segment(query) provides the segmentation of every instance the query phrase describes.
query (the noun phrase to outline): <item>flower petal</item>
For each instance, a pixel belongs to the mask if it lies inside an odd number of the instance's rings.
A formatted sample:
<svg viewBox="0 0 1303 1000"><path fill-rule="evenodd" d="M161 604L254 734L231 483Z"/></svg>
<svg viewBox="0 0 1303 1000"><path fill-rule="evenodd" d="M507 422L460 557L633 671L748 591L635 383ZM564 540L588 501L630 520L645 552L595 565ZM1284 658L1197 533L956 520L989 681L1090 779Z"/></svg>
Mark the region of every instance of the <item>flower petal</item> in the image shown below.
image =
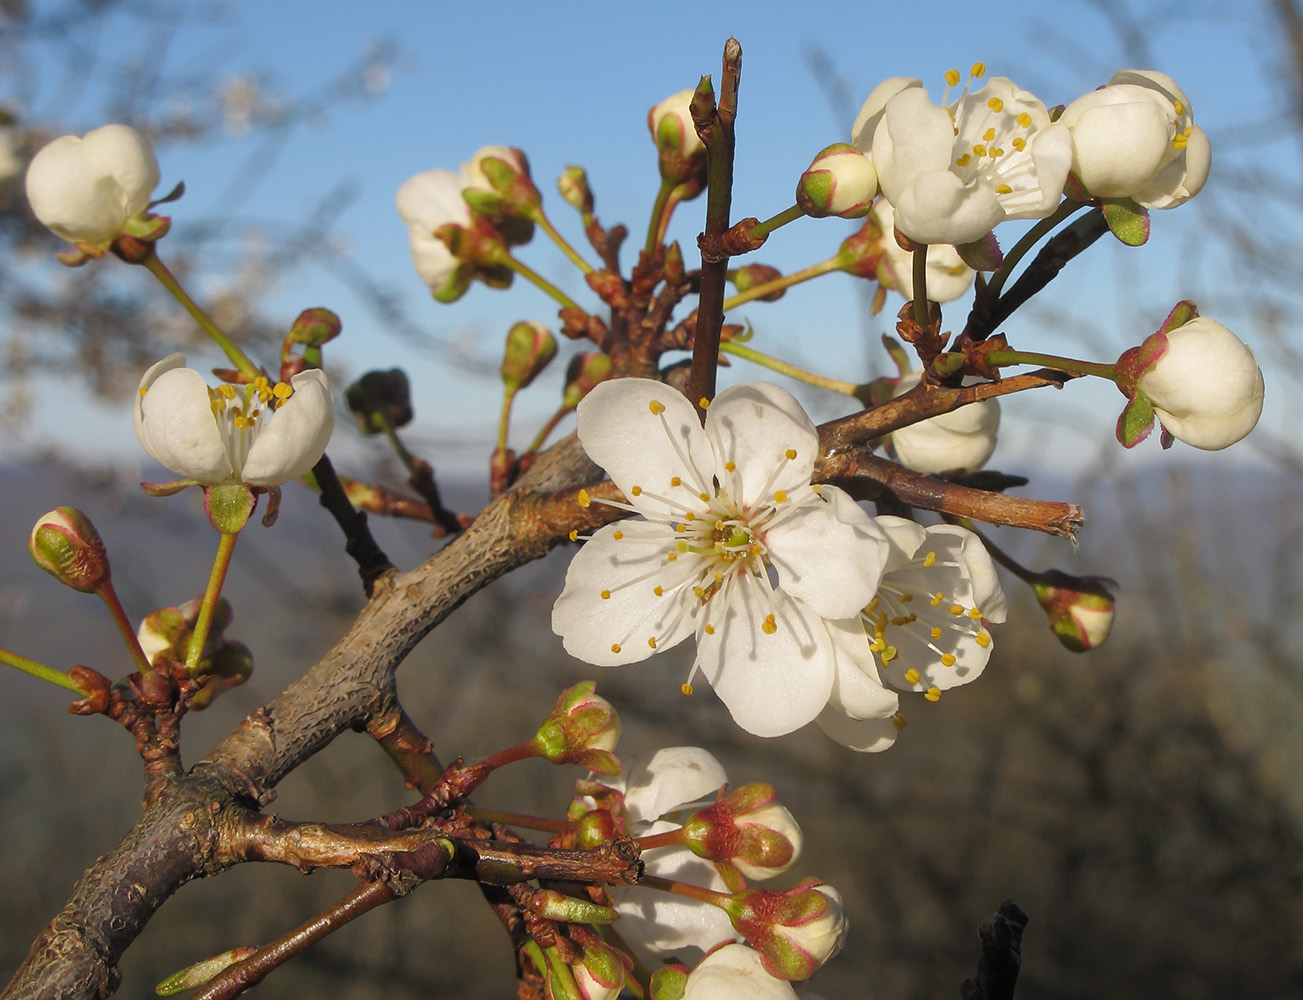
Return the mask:
<svg viewBox="0 0 1303 1000"><path fill-rule="evenodd" d="M655 380L629 378L606 381L595 387L577 406L578 436L590 458L604 469L637 510L652 515L681 511L685 508L700 512L707 508L700 494L713 495L714 456L693 405L675 389ZM635 488L672 500L672 505L646 495L635 495ZM677 476L680 485L672 485Z"/></svg>
<svg viewBox="0 0 1303 1000"><path fill-rule="evenodd" d="M792 491L809 484L818 450L818 431L800 404L791 394L777 386L766 383L747 383L727 388L717 395L708 409L705 430L715 450L720 484L731 500L744 509L768 501L777 490Z"/></svg>
<svg viewBox="0 0 1303 1000"><path fill-rule="evenodd" d="M633 822L648 822L658 819L679 807L707 798L727 783L727 776L722 766L715 757L703 748L692 746L662 747L647 763L633 767L629 772L624 795L625 805Z"/></svg>
<svg viewBox="0 0 1303 1000"><path fill-rule="evenodd" d="M270 487L294 480L308 472L320 459L332 434L334 423L333 399L327 378L320 369L313 369L294 375L290 382L293 392L285 402L265 417L267 423L251 445L239 478L250 485Z"/></svg>
<svg viewBox="0 0 1303 1000"><path fill-rule="evenodd" d="M854 719L881 719L893 714L899 709L899 696L881 683L876 663L869 648L869 641L860 619L856 618L826 622L836 653L836 671L833 688L828 703L829 707Z"/></svg>
<svg viewBox="0 0 1303 1000"><path fill-rule="evenodd" d="M697 664L740 727L758 736L776 736L790 732L812 721L826 703L832 688L836 659L833 644L823 619L804 604L752 575L727 578L724 588L706 605L708 622L714 633L699 631ZM776 628L770 633L765 632L766 618L772 614Z"/></svg>
<svg viewBox="0 0 1303 1000"><path fill-rule="evenodd" d="M137 400L135 422L138 439L148 454L162 465L180 476L206 484L215 484L230 481L234 473L227 447L213 414L207 385L197 371L183 367L184 357L173 355L147 370L141 388L146 391Z"/></svg>
<svg viewBox="0 0 1303 1000"><path fill-rule="evenodd" d="M668 562L667 555L673 551L673 534L667 526L655 522L629 521L601 527L573 558L567 571L564 589L553 608L552 627L570 654L591 664L606 666L638 662L683 640L694 631L699 605L690 588L695 578L690 561ZM658 585L664 591L661 597L654 593ZM657 639L654 648L648 638Z"/></svg>
<svg viewBox="0 0 1303 1000"><path fill-rule="evenodd" d="M838 712L830 706L821 713L816 720L818 726L829 737L850 749L860 752L880 752L890 748L894 743L898 733L892 718L856 720Z"/></svg>
<svg viewBox="0 0 1303 1000"><path fill-rule="evenodd" d="M809 494L809 500L790 513L780 513L781 520L765 533L765 542L783 590L793 597L803 601L823 617L833 619L849 618L857 614L871 601L880 583L890 544L869 515L851 497L837 487L823 486L820 494Z"/></svg>

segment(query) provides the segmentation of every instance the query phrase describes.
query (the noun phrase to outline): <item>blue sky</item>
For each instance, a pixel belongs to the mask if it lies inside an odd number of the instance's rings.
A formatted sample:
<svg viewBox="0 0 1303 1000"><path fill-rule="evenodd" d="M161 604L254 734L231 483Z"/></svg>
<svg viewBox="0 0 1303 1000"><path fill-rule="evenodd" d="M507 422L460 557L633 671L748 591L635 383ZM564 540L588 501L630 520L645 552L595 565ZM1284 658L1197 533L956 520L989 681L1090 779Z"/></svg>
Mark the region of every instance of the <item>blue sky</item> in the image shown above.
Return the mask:
<svg viewBox="0 0 1303 1000"><path fill-rule="evenodd" d="M790 204L797 174L823 145L845 139L859 103L879 80L891 75L920 76L938 97L945 69L981 60L1053 104L1068 101L1134 62L1103 12L1086 3L880 5L844 2L822 3L799 15L791 4L484 4L394 2L301 4L275 1L227 4L228 18L183 29L163 59L173 74L210 68L218 79L258 75L270 93L287 96L311 90L379 39L391 39L402 50L371 100L345 102L292 133L242 203L234 230L294 224L340 184L350 184L354 197L339 217L335 240L387 288L400 292L422 333L413 341L393 334L328 270L309 265L289 275L269 302L288 321L302 307L324 304L342 314L346 331L330 355L351 372L401 365L412 375L420 421L411 435L440 464L482 468L498 406L497 386L447 362L453 355L493 365L505 330L515 319L555 320L550 300L522 283L505 293L477 286L453 307L432 302L410 266L405 229L392 208L393 193L408 175L435 167L455 168L483 144L501 143L524 148L557 226L581 243L576 216L552 194L555 176L571 162L587 167L602 222L629 224L628 262L641 236L658 178L644 119L650 105L718 70L723 40L736 34L744 48L734 215L767 217ZM1047 332L1027 319L1009 323L1011 338L1026 329L1026 347L1107 361L1152 330L1175 300L1207 291L1182 249L1206 223L1192 205L1175 213L1156 213L1152 244L1140 251L1101 245L1056 287L1051 305L1074 318ZM1264 29L1255 14L1222 14L1131 3L1149 62L1181 82L1214 145L1213 190L1226 146L1217 135L1271 106L1266 70L1256 60ZM842 377L865 380L888 370L878 340L901 301L893 295L882 317L867 319L864 283L837 274L790 292L782 302L738 313L756 326L753 346ZM1122 399L1111 387L1072 388L1053 404L1009 401L997 466L1040 461L1108 442ZM255 147L251 139L160 150L165 187L184 178L188 193L170 212L178 229L230 213L230 189ZM29 112L81 131L102 123L107 63L86 88L69 89L64 69L48 59L35 65ZM776 234L756 258L788 271L828 257L853 226L838 220L801 220ZM73 415L95 430L78 438L115 454L134 455L129 418L122 412L83 413ZM586 305L595 302L564 259L538 238L520 256ZM561 365L521 398L518 444L556 404ZM137 21L108 22L96 41L102 55L137 53L146 37ZM683 208L672 233L691 253L702 201ZM831 100L810 66L816 52L832 70L843 96ZM840 400L804 395L820 418L847 410ZM121 268L123 287L138 292L145 276ZM1118 461L1151 461L1158 449L1152 444ZM739 362L735 378L761 377L761 371ZM951 307L947 326L962 326L963 310Z"/></svg>

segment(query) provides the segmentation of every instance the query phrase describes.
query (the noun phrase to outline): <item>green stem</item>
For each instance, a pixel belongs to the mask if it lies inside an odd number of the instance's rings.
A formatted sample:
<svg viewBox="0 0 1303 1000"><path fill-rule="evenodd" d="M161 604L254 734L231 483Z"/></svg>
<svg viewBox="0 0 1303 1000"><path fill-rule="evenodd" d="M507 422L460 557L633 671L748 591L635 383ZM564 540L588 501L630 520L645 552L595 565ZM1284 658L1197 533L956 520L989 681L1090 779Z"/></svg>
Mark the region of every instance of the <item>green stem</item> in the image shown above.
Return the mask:
<svg viewBox="0 0 1303 1000"><path fill-rule="evenodd" d="M682 826L659 834L634 838L641 851L645 851L665 847L683 847L687 844Z"/></svg>
<svg viewBox="0 0 1303 1000"><path fill-rule="evenodd" d="M211 626L215 610L231 560L238 533L222 533L207 587L203 596L187 653L186 666L191 675L196 674Z"/></svg>
<svg viewBox="0 0 1303 1000"><path fill-rule="evenodd" d="M527 453L531 453L539 451L548 437L561 421L572 411L573 407L563 404L553 415L539 432L529 446Z"/></svg>
<svg viewBox="0 0 1303 1000"><path fill-rule="evenodd" d="M997 299L1006 281L1023 257L1043 238L1061 222L1065 220L1078 209L1089 206L1081 202L1065 199L1051 215L1038 221L1004 256L1001 266L992 276L982 294L984 299L993 300Z"/></svg>
<svg viewBox="0 0 1303 1000"><path fill-rule="evenodd" d="M208 335L222 350L234 366L243 374L253 379L262 373L244 353L191 298L155 252L150 254L145 261L145 266L184 307Z"/></svg>
<svg viewBox="0 0 1303 1000"><path fill-rule="evenodd" d="M912 268L913 290L913 313L915 322L921 327L927 327L929 318L928 301L926 283L926 264L928 248L928 244L921 244L913 251Z"/></svg>
<svg viewBox="0 0 1303 1000"><path fill-rule="evenodd" d="M799 218L803 218L805 214L799 205L794 205L777 214L771 218L752 227L750 234L753 238L767 237L770 233L787 224Z"/></svg>
<svg viewBox="0 0 1303 1000"><path fill-rule="evenodd" d="M107 578L101 581L95 592L101 599L110 613L133 660L144 676L150 676L155 673L139 641L136 630L133 626L114 589L111 580Z"/></svg>
<svg viewBox="0 0 1303 1000"><path fill-rule="evenodd" d="M1078 375L1096 376L1116 382L1117 378L1116 365L1087 362L1046 354L1008 350L994 350L983 354L984 360L994 367L1001 367L1011 365L1034 365Z"/></svg>
<svg viewBox="0 0 1303 1000"><path fill-rule="evenodd" d="M663 177L650 215L644 249L649 255L655 250L656 246L660 243L667 228L669 217L677 200L671 202L671 197L675 185Z"/></svg>
<svg viewBox="0 0 1303 1000"><path fill-rule="evenodd" d="M497 445L499 452L505 452L507 446L509 425L516 389L508 389L504 394L500 417Z"/></svg>
<svg viewBox="0 0 1303 1000"><path fill-rule="evenodd" d="M567 257L585 275L593 273L594 269L553 226L549 219L540 207L534 217L535 221Z"/></svg>
<svg viewBox="0 0 1303 1000"><path fill-rule="evenodd" d="M724 300L722 308L726 311L750 301L763 298L777 291L781 291L800 283L833 271L840 270L843 260L840 254L824 261L784 276L757 285Z"/></svg>
<svg viewBox="0 0 1303 1000"><path fill-rule="evenodd" d="M469 806L466 811L478 822L490 823L554 833L564 833L573 829L574 825L567 821L475 806Z"/></svg>
<svg viewBox="0 0 1303 1000"><path fill-rule="evenodd" d="M87 698L91 693L75 684L65 673L7 650L0 648L0 663L6 664L37 678L79 694Z"/></svg>
<svg viewBox="0 0 1303 1000"><path fill-rule="evenodd" d="M711 890L701 886L679 882L650 875L645 875L637 882L640 887L652 888L701 901L728 911L732 906L733 900L730 895Z"/></svg>
<svg viewBox="0 0 1303 1000"><path fill-rule="evenodd" d="M719 346L720 352L741 357L797 380L822 388L848 395L854 396L857 386L851 382L829 378L806 371L788 363L764 354L744 345L731 341L722 341Z"/></svg>
<svg viewBox="0 0 1303 1000"><path fill-rule="evenodd" d="M504 248L501 253L493 255L494 263L501 263L537 287L561 304L563 308L582 309L574 301L536 272L510 254Z"/></svg>

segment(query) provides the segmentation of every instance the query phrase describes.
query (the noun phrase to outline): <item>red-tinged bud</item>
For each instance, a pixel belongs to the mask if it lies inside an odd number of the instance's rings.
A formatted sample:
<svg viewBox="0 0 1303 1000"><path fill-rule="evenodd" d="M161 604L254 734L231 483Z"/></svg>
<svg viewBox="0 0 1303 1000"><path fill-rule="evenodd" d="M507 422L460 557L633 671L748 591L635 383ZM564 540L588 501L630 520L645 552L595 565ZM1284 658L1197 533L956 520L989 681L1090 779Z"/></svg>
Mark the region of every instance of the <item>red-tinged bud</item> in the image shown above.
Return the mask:
<svg viewBox="0 0 1303 1000"><path fill-rule="evenodd" d="M138 629L137 638L146 657L152 665L166 661L185 662L201 603L199 598L180 605L162 608L147 615ZM209 671L226 643L222 633L231 623L233 616L229 602L221 597L215 606L208 636L201 654L198 673L203 674Z"/></svg>
<svg viewBox="0 0 1303 1000"><path fill-rule="evenodd" d="M697 133L690 110L694 91L684 90L664 100L648 111L648 126L659 154L659 167L662 178L673 186L686 186L692 196L704 189L706 165L706 149Z"/></svg>
<svg viewBox="0 0 1303 1000"><path fill-rule="evenodd" d="M817 218L835 216L851 219L863 217L869 213L878 188L877 174L872 162L862 151L847 143L835 143L820 151L802 175L796 189L796 203L806 215Z"/></svg>
<svg viewBox="0 0 1303 1000"><path fill-rule="evenodd" d="M775 977L787 980L804 980L840 950L848 927L840 895L835 889L814 879L807 879L785 892L750 889L734 894L727 912L734 927L758 953L766 970Z"/></svg>
<svg viewBox="0 0 1303 1000"><path fill-rule="evenodd" d="M556 355L557 347L555 339L549 330L541 323L533 321L521 321L514 324L508 332L501 370L502 379L509 393L526 387L543 371Z"/></svg>
<svg viewBox="0 0 1303 1000"><path fill-rule="evenodd" d="M407 425L413 418L409 380L403 370L395 369L367 372L348 387L345 392L347 404L363 434L374 435Z"/></svg>
<svg viewBox="0 0 1303 1000"><path fill-rule="evenodd" d="M600 846L607 841L626 832L613 813L603 809L586 811L576 821L576 848L592 849Z"/></svg>
<svg viewBox="0 0 1303 1000"><path fill-rule="evenodd" d="M619 914L613 909L599 905L591 901L548 889L539 889L532 894L528 902L529 909L538 916L549 920L572 923L598 925L612 923L619 919Z"/></svg>
<svg viewBox="0 0 1303 1000"><path fill-rule="evenodd" d="M664 264L665 279L668 285L677 286L683 284L687 278L682 249L677 240L668 245L665 252Z"/></svg>
<svg viewBox="0 0 1303 1000"><path fill-rule="evenodd" d="M547 961L544 989L547 1000L614 1000L619 995L632 968L632 962L628 957L604 942L592 931L580 925L571 925L567 929L570 944L579 953L563 955L560 947L551 947L544 950Z"/></svg>
<svg viewBox="0 0 1303 1000"><path fill-rule="evenodd" d="M693 814L683 825L685 844L694 854L712 861L731 864L749 878L760 880L774 876L788 869L799 858L804 836L789 811L777 803L773 786L761 783L750 783L737 788L712 805Z"/></svg>
<svg viewBox="0 0 1303 1000"><path fill-rule="evenodd" d="M76 507L62 506L47 513L38 520L29 537L29 551L36 564L67 586L84 593L94 593L110 576L110 566L105 546L90 520Z"/></svg>
<svg viewBox="0 0 1303 1000"><path fill-rule="evenodd" d="M292 325L287 338L290 342L303 344L310 347L319 347L339 336L342 329L342 322L336 313L323 307L314 307L302 311Z"/></svg>
<svg viewBox="0 0 1303 1000"><path fill-rule="evenodd" d="M761 958L754 950L741 943L728 943L713 949L687 976L680 994L654 995L654 1000L797 1000L797 994L788 981L774 977L766 969Z"/></svg>
<svg viewBox="0 0 1303 1000"><path fill-rule="evenodd" d="M584 168L577 166L567 166L558 180L558 189L563 199L585 217L591 216L594 209L594 199Z"/></svg>
<svg viewBox="0 0 1303 1000"><path fill-rule="evenodd" d="M541 206L541 196L531 177L527 158L521 150L503 146L488 146L477 151L473 159L462 166L462 176L466 184L462 196L473 210L492 217L509 217L528 222L527 228L508 235L508 242L514 245L527 242L532 233L532 221L538 216Z"/></svg>
<svg viewBox="0 0 1303 1000"><path fill-rule="evenodd" d="M611 775L620 773L620 763L613 753L618 741L621 729L618 714L608 701L594 694L596 682L584 681L563 692L550 715L540 728L533 741L541 756L553 763L577 764L597 773Z"/></svg>
<svg viewBox="0 0 1303 1000"><path fill-rule="evenodd" d="M781 271L768 265L760 264L752 264L730 270L728 276L739 293L747 292L760 285L768 283L782 277ZM776 301L785 294L786 288L780 288L761 297L761 301Z"/></svg>
<svg viewBox="0 0 1303 1000"><path fill-rule="evenodd" d="M600 352L586 352L574 356L567 367L566 384L563 394L563 405L571 410L598 384L610 378L611 370L611 361L610 356Z"/></svg>
<svg viewBox="0 0 1303 1000"><path fill-rule="evenodd" d="M682 1000L689 977L688 967L675 963L663 965L653 973L650 982L649 995L651 1000Z"/></svg>
<svg viewBox="0 0 1303 1000"><path fill-rule="evenodd" d="M1074 652L1086 652L1101 645L1108 637L1115 614L1115 599L1111 590L1117 587L1116 581L1101 577L1075 577L1057 570L1047 570L1028 581L1049 620L1050 626L1063 646Z"/></svg>
<svg viewBox="0 0 1303 1000"><path fill-rule="evenodd" d="M158 984L154 990L158 996L171 996L203 986L229 967L245 959L258 950L254 947L240 947L217 955L194 964L170 976Z"/></svg>

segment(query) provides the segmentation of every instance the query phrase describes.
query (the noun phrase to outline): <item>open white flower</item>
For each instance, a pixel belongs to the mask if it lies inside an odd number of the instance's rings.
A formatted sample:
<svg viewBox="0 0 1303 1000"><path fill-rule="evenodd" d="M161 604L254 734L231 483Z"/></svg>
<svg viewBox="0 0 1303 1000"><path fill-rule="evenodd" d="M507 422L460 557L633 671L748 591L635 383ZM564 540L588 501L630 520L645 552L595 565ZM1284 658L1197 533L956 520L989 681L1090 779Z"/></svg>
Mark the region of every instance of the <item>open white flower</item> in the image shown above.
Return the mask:
<svg viewBox="0 0 1303 1000"><path fill-rule="evenodd" d="M400 187L395 198L397 211L409 229L409 242L415 268L435 296L442 301L451 301L465 291L470 278L460 273L464 267L444 242L433 235L436 229L451 224L466 227L471 223L470 209L462 195L467 183L464 176L445 169L436 169L414 175Z"/></svg>
<svg viewBox="0 0 1303 1000"><path fill-rule="evenodd" d="M979 470L991 456L995 448L1000 417L999 403L993 399L987 399L907 426L892 432L890 436L891 448L900 464L919 473L935 474L958 469ZM902 376L896 387L897 397L915 387L921 379L921 369Z"/></svg>
<svg viewBox="0 0 1303 1000"><path fill-rule="evenodd" d="M875 519L892 544L879 592L859 617L868 636L874 663L864 668L862 657L846 657L835 694L817 722L830 737L856 750L874 752L890 747L900 726L895 695L884 686L921 693L930 701L939 700L942 691L970 682L983 672L994 646L986 624L1004 622L1008 607L992 560L976 534L954 525L922 526L900 517L882 516Z"/></svg>
<svg viewBox="0 0 1303 1000"><path fill-rule="evenodd" d="M1143 206L1158 209L1174 208L1200 192L1207 178L1211 161L1211 147L1204 131L1194 124L1188 98L1169 76L1155 71L1128 70L1116 72L1107 85L1068 104L1059 120L1071 130L1073 142L1072 170L1090 195L1105 198L1131 198Z"/></svg>
<svg viewBox="0 0 1303 1000"><path fill-rule="evenodd" d="M1252 350L1222 324L1201 315L1166 333L1166 347L1138 380L1136 388L1148 398L1163 429L1177 439L1203 450L1221 450L1245 437L1256 425L1263 407L1264 379Z"/></svg>
<svg viewBox="0 0 1303 1000"><path fill-rule="evenodd" d="M866 605L876 591L888 543L867 513L840 489L810 485L819 442L814 425L791 394L770 384L750 383L726 389L710 404L704 429L692 404L663 382L623 378L598 385L578 407L578 435L590 457L607 471L642 521L625 521L600 528L573 559L551 621L571 655L601 666L638 662L695 634L698 648L693 673L700 669L742 728L761 736L781 735L811 722L826 703L833 684L836 655L826 620L849 618Z"/></svg>
<svg viewBox="0 0 1303 1000"><path fill-rule="evenodd" d="M902 248L894 236L895 214L891 204L883 197L876 201L870 214L876 221L882 233L881 244L885 258L879 268L880 281L887 282L907 300L914 299L913 272L913 253ZM966 294L973 284L976 272L965 263L953 246L943 245L929 247L926 262L927 297L940 304L952 301Z"/></svg>
<svg viewBox="0 0 1303 1000"><path fill-rule="evenodd" d="M741 944L730 944L707 955L687 977L682 1000L796 1000L797 994L789 982L771 975L765 968L759 954L748 946Z"/></svg>
<svg viewBox="0 0 1303 1000"><path fill-rule="evenodd" d="M28 198L35 216L58 236L75 243L104 244L118 235L130 219L145 212L161 175L151 144L138 132L126 125L112 124L91 131L81 138L69 135L53 140L38 152L28 168L26 184Z"/></svg>
<svg viewBox="0 0 1303 1000"><path fill-rule="evenodd" d="M264 377L246 385L223 384L210 389L199 372L185 367L185 357L178 352L153 365L142 378L134 412L135 432L147 454L177 475L204 485L235 483L271 488L304 475L321 458L333 430L334 412L331 392L325 374L316 368L294 376L289 383L270 384Z"/></svg>
<svg viewBox="0 0 1303 1000"><path fill-rule="evenodd" d="M1065 126L1050 121L1045 107L1035 96L999 76L974 93L966 93L948 106L933 105L917 81L894 80L874 90L857 120L853 141L857 147L871 154L882 192L895 208L897 228L918 243L966 244L984 237L996 224L1009 219L1037 219L1050 215L1058 205L1072 157L1071 138ZM957 86L960 74L952 70L947 76L948 84ZM974 80L985 73L984 66L974 66Z"/></svg>

